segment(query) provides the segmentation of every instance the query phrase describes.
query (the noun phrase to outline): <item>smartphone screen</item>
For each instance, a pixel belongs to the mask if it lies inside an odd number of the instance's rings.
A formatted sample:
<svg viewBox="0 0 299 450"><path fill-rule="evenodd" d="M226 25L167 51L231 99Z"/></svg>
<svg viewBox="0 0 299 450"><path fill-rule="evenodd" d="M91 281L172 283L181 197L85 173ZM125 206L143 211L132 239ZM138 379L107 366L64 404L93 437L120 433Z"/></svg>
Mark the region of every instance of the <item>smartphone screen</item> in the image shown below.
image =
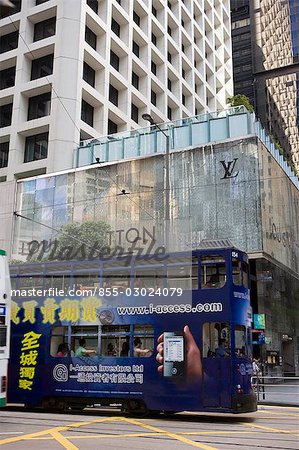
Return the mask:
<svg viewBox="0 0 299 450"><path fill-rule="evenodd" d="M164 361L169 362L182 362L184 359L184 340L183 336L174 336L176 337L172 337L164 338Z"/></svg>
<svg viewBox="0 0 299 450"><path fill-rule="evenodd" d="M163 372L164 376L169 377L179 377L184 375L185 359L185 348L184 336L182 333L174 332L164 332L164 361L163 365L164 367Z"/></svg>

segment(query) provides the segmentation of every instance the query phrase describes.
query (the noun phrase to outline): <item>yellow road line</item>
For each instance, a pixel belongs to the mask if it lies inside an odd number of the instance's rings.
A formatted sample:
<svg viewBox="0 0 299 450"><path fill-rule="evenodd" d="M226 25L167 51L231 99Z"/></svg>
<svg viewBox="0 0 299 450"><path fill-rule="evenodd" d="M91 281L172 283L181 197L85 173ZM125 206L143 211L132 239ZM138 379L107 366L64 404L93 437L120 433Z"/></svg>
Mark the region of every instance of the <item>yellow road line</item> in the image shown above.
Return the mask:
<svg viewBox="0 0 299 450"><path fill-rule="evenodd" d="M110 417L108 418L100 419L96 419L91 421L83 422L78 422L70 424L66 426L60 427L55 427L51 428L41 431L15 437L3 439L0 441L0 445L31 439L35 437L43 436L47 434L51 434L52 431L56 432L65 431L69 429L70 428L77 428L85 425L89 425L93 423L97 423L110 421L119 420L119 418Z"/></svg>
<svg viewBox="0 0 299 450"><path fill-rule="evenodd" d="M115 434L103 434L83 435L85 436L79 435L74 435L64 436L68 439L78 439L109 438L115 438L138 437L149 437L153 436L154 437L161 435L161 433L155 432L147 433L137 433ZM205 431L181 432L175 433L178 435L219 435L230 434L228 435L235 434L248 434L257 433L257 430L252 430L248 431L210 431L212 432ZM51 440L51 437L38 437L37 438L33 438L30 440Z"/></svg>
<svg viewBox="0 0 299 450"><path fill-rule="evenodd" d="M294 430L285 430L277 429L260 425L254 424L253 423L249 424L244 422L240 422L240 424L250 427L258 428L261 429L275 433L279 433L290 434L299 435L297 434L299 433Z"/></svg>
<svg viewBox="0 0 299 450"><path fill-rule="evenodd" d="M50 433L56 441L58 441L65 449L70 450L79 450L78 447L77 447L69 441L66 437L62 435L57 431L52 430Z"/></svg>
<svg viewBox="0 0 299 450"><path fill-rule="evenodd" d="M172 438L180 441L195 447L204 449L205 450L218 450L214 447L212 447L204 444L198 443L190 439L184 437L180 435L158 428L159 427L154 427L150 425L144 424L143 423L133 419L123 418L121 418L122 421L148 429L152 431L160 433L160 434L168 436Z"/></svg>

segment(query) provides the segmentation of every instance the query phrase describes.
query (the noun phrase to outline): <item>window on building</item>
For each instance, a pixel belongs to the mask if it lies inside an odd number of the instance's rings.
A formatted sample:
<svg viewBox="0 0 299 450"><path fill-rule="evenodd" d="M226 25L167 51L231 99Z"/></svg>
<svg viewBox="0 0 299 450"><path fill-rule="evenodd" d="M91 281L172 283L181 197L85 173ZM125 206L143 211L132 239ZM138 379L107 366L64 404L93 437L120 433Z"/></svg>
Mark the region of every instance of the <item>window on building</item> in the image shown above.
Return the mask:
<svg viewBox="0 0 299 450"><path fill-rule="evenodd" d="M167 3L169 9L171 10L172 8L171 2L169 0Z"/></svg>
<svg viewBox="0 0 299 450"><path fill-rule="evenodd" d="M118 125L110 119L108 119L108 131L107 129L108 135L114 134L118 132Z"/></svg>
<svg viewBox="0 0 299 450"><path fill-rule="evenodd" d="M232 23L232 30L240 28L247 26L251 25L250 24L250 18L247 18L233 22Z"/></svg>
<svg viewBox="0 0 299 450"><path fill-rule="evenodd" d="M22 0L13 0L14 8L6 7L4 6L0 7L0 19L10 16L19 12L20 12L22 4Z"/></svg>
<svg viewBox="0 0 299 450"><path fill-rule="evenodd" d="M134 104L132 102L131 107L131 119L135 121L137 123L138 123L139 113L138 107Z"/></svg>
<svg viewBox="0 0 299 450"><path fill-rule="evenodd" d="M139 57L139 55L140 49L138 44L134 41L133 40L132 50L134 54L138 57Z"/></svg>
<svg viewBox="0 0 299 450"><path fill-rule="evenodd" d="M111 29L119 38L120 36L120 26L119 24L116 20L112 18L111 23Z"/></svg>
<svg viewBox="0 0 299 450"><path fill-rule="evenodd" d="M37 79L39 78L44 77L53 73L53 65L54 55L52 54L43 57L32 60L31 75L31 80Z"/></svg>
<svg viewBox="0 0 299 450"><path fill-rule="evenodd" d="M167 52L167 58L168 62L170 62L171 64L172 60L172 56L170 52Z"/></svg>
<svg viewBox="0 0 299 450"><path fill-rule="evenodd" d="M168 106L167 109L167 116L169 120L172 120L172 111L171 107Z"/></svg>
<svg viewBox="0 0 299 450"><path fill-rule="evenodd" d="M155 16L153 17L157 17L157 10L152 4L152 14Z"/></svg>
<svg viewBox="0 0 299 450"><path fill-rule="evenodd" d="M93 87L95 86L95 70L91 67L85 62L83 64L83 79L89 84Z"/></svg>
<svg viewBox="0 0 299 450"><path fill-rule="evenodd" d="M151 62L151 71L155 76L157 72L157 67L155 63L152 61Z"/></svg>
<svg viewBox="0 0 299 450"><path fill-rule="evenodd" d="M151 102L155 107L156 105L156 94L152 89L151 91Z"/></svg>
<svg viewBox="0 0 299 450"><path fill-rule="evenodd" d="M167 83L168 87L168 91L169 89L171 92L172 88L172 81L168 78Z"/></svg>
<svg viewBox="0 0 299 450"><path fill-rule="evenodd" d="M140 25L140 17L134 10L133 12L133 20L139 27Z"/></svg>
<svg viewBox="0 0 299 450"><path fill-rule="evenodd" d="M96 34L89 28L86 25L85 30L85 41L95 50L96 50L97 38Z"/></svg>
<svg viewBox="0 0 299 450"><path fill-rule="evenodd" d="M183 53L185 52L185 48L184 44L182 44L181 49Z"/></svg>
<svg viewBox="0 0 299 450"><path fill-rule="evenodd" d="M94 110L93 106L92 106L84 100L82 98L81 111L81 118L84 122L93 127L94 114Z"/></svg>
<svg viewBox="0 0 299 450"><path fill-rule="evenodd" d="M183 19L182 18L181 23L181 25L184 29L185 23Z"/></svg>
<svg viewBox="0 0 299 450"><path fill-rule="evenodd" d="M48 146L48 132L42 133L27 137L25 143L24 163L42 159L47 158Z"/></svg>
<svg viewBox="0 0 299 450"><path fill-rule="evenodd" d="M27 120L31 120L46 116L50 114L51 102L51 93L49 92L44 94L39 95L29 98L28 103L28 116Z"/></svg>
<svg viewBox="0 0 299 450"><path fill-rule="evenodd" d="M0 143L0 168L4 168L8 166L8 162L9 146L9 141Z"/></svg>
<svg viewBox="0 0 299 450"><path fill-rule="evenodd" d="M19 33L18 31L14 31L14 32L0 36L0 52L1 54L9 51L14 49L18 47L18 39Z"/></svg>
<svg viewBox="0 0 299 450"><path fill-rule="evenodd" d="M116 106L118 106L118 91L114 86L110 84L109 87L109 101L115 105Z"/></svg>
<svg viewBox="0 0 299 450"><path fill-rule="evenodd" d="M117 54L115 53L111 50L110 51L110 65L116 69L118 72L119 70L119 64L120 60Z"/></svg>
<svg viewBox="0 0 299 450"><path fill-rule="evenodd" d="M36 5L39 5L48 1L50 0L36 0Z"/></svg>
<svg viewBox="0 0 299 450"><path fill-rule="evenodd" d="M186 75L186 73L184 69L182 69L182 78L185 79Z"/></svg>
<svg viewBox="0 0 299 450"><path fill-rule="evenodd" d="M39 22L34 25L34 35L33 42L44 39L51 36L55 35L56 25L56 17L53 17L46 20Z"/></svg>
<svg viewBox="0 0 299 450"><path fill-rule="evenodd" d="M170 26L167 26L167 31L170 36L172 35L172 31Z"/></svg>
<svg viewBox="0 0 299 450"><path fill-rule="evenodd" d="M86 2L89 7L97 14L98 12L98 1L96 0L87 0Z"/></svg>
<svg viewBox="0 0 299 450"><path fill-rule="evenodd" d="M152 42L156 47L157 43L157 38L155 34L153 32L151 35L151 40Z"/></svg>
<svg viewBox="0 0 299 450"><path fill-rule="evenodd" d="M0 128L10 126L11 124L12 116L12 112L13 104L11 103L9 104L8 104L0 106Z"/></svg>
<svg viewBox="0 0 299 450"><path fill-rule="evenodd" d="M15 82L15 78L16 68L15 66L4 70L0 71L0 90L8 88L14 86Z"/></svg>
<svg viewBox="0 0 299 450"><path fill-rule="evenodd" d="M137 89L139 89L139 77L133 70L132 75L132 85Z"/></svg>
<svg viewBox="0 0 299 450"><path fill-rule="evenodd" d="M184 94L182 94L182 103L185 107L186 103L186 98Z"/></svg>

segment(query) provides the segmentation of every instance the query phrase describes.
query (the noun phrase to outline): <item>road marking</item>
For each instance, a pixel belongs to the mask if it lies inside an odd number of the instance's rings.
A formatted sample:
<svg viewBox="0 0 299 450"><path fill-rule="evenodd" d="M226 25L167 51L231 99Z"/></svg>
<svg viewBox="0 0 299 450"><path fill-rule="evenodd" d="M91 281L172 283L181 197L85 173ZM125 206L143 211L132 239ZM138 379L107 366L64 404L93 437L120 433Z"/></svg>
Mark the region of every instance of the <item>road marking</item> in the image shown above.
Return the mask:
<svg viewBox="0 0 299 450"><path fill-rule="evenodd" d="M57 441L64 447L68 450L79 450L78 447L77 447L73 444L64 436L57 431L52 430L50 433L56 441Z"/></svg>
<svg viewBox="0 0 299 450"><path fill-rule="evenodd" d="M96 419L91 421L83 422L78 422L70 424L66 426L60 427L55 427L51 428L41 431L28 434L21 436L3 439L0 441L0 445L12 443L24 440L33 439L31 438L43 436L47 434L51 434L52 431L56 432L65 431L69 429L70 428L77 428L85 425L89 425L92 423L97 423L117 420L120 418L108 417L108 418L102 419Z"/></svg>
<svg viewBox="0 0 299 450"><path fill-rule="evenodd" d="M245 426L257 428L261 429L275 433L293 434L297 436L298 434L299 433L294 430L285 430L277 429L260 425L254 424L249 424L244 422L240 422L241 425L245 425Z"/></svg>
<svg viewBox="0 0 299 450"><path fill-rule="evenodd" d="M83 436L73 435L64 436L68 439L91 439L98 438L102 439L107 438L115 438L138 437L152 437L161 436L160 432L151 432L146 433L138 433L116 434L99 434L87 435ZM179 432L175 434L180 435L219 435L230 434L228 435L235 434L247 434L258 433L258 430L251 430L249 431L205 431L183 432ZM51 440L53 437L40 437L38 438L33 438L30 440Z"/></svg>
<svg viewBox="0 0 299 450"><path fill-rule="evenodd" d="M133 419L123 418L121 417L120 419L125 422L142 427L161 434L164 435L168 436L185 443L195 447L201 448L205 450L218 450L214 447L212 447L204 444L198 443L192 440L171 432L169 432L160 428L151 426L138 421Z"/></svg>

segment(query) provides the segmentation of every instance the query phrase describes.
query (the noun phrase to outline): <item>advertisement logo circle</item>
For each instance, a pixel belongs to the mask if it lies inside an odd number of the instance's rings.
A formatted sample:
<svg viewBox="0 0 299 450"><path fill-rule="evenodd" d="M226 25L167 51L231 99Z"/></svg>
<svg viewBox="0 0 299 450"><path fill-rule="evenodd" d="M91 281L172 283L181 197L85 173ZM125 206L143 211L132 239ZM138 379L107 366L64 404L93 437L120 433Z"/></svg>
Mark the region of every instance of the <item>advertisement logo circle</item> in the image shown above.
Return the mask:
<svg viewBox="0 0 299 450"><path fill-rule="evenodd" d="M68 379L68 371L67 367L63 364L57 364L53 369L53 376L56 381L62 382L66 382Z"/></svg>

